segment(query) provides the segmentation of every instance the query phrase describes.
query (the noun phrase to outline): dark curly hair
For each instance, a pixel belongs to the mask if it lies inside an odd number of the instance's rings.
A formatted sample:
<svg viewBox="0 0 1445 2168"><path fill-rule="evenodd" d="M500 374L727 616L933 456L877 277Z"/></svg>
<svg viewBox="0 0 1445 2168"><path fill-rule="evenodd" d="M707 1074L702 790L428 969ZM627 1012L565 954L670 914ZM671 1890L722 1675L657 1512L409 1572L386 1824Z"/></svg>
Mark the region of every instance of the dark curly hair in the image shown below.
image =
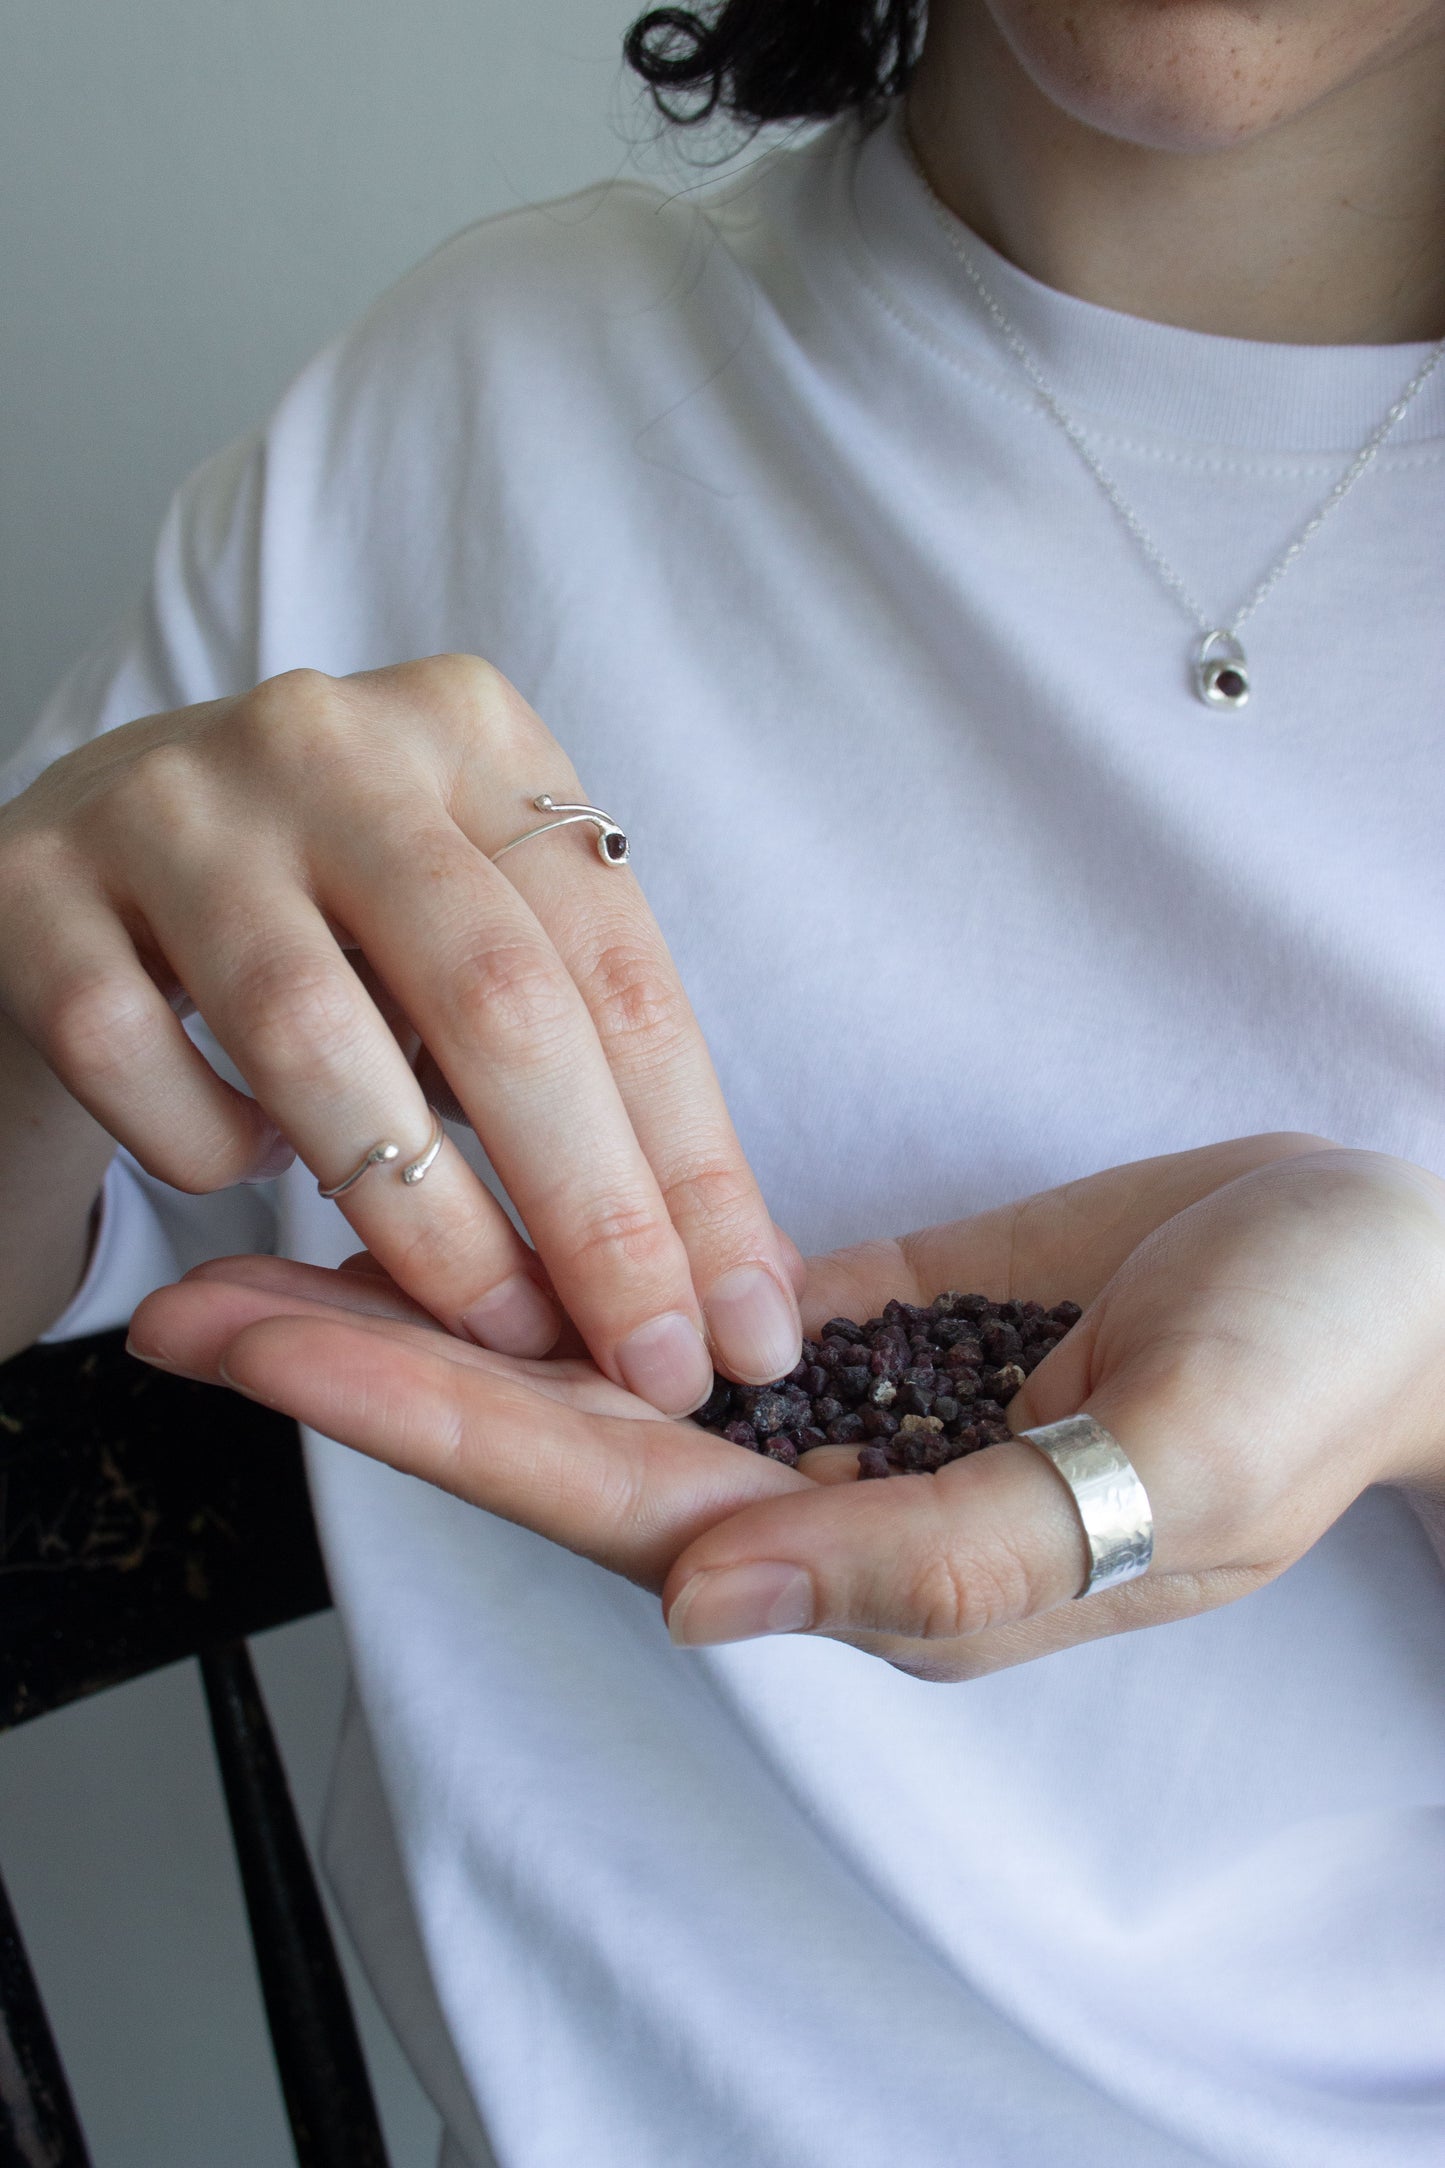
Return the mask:
<svg viewBox="0 0 1445 2168"><path fill-rule="evenodd" d="M669 6L650 9L633 24L624 41L625 61L647 84L659 113L680 126L701 123L720 113L745 126L828 120L848 110L870 113L908 86L922 40L927 0L714 0L697 8Z"/></svg>

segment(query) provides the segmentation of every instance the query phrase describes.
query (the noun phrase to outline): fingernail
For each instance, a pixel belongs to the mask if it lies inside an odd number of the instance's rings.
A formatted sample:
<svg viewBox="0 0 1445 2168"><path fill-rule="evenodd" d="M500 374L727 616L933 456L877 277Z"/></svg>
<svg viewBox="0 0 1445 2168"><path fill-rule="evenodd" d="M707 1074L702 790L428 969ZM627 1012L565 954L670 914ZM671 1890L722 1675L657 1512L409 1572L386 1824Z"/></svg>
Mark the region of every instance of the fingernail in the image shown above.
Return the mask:
<svg viewBox="0 0 1445 2168"><path fill-rule="evenodd" d="M688 1647L735 1642L770 1634L793 1632L810 1627L814 1617L814 1599L810 1576L796 1567L775 1562L699 1571L685 1585L671 1607L667 1623L674 1644Z"/></svg>
<svg viewBox="0 0 1445 2168"><path fill-rule="evenodd" d="M201 1373L189 1370L165 1358L156 1352L143 1350L128 1336L125 1344L126 1352L136 1359L165 1373L197 1382L211 1382Z"/></svg>
<svg viewBox="0 0 1445 2168"><path fill-rule="evenodd" d="M284 1135L277 1131L263 1155L247 1173L240 1178L243 1183L253 1184L276 1178L287 1171L295 1161L297 1155L294 1147Z"/></svg>
<svg viewBox="0 0 1445 2168"><path fill-rule="evenodd" d="M492 1350L516 1356L541 1357L554 1345L561 1331L561 1320L554 1306L525 1272L510 1277L461 1313L461 1321L474 1340Z"/></svg>
<svg viewBox="0 0 1445 2168"><path fill-rule="evenodd" d="M620 1343L615 1354L625 1382L631 1391L667 1415L688 1415L707 1400L713 1387L713 1366L702 1338L692 1320L682 1313L670 1313L651 1319Z"/></svg>
<svg viewBox="0 0 1445 2168"><path fill-rule="evenodd" d="M705 1312L716 1353L728 1368L749 1382L766 1383L781 1378L800 1361L802 1343L801 1326L796 1304L767 1271L757 1265L736 1268L714 1283L706 1299Z"/></svg>
<svg viewBox="0 0 1445 2168"><path fill-rule="evenodd" d="M157 1353L143 1349L128 1335L125 1342L125 1351L134 1358L159 1369L169 1370L174 1367Z"/></svg>

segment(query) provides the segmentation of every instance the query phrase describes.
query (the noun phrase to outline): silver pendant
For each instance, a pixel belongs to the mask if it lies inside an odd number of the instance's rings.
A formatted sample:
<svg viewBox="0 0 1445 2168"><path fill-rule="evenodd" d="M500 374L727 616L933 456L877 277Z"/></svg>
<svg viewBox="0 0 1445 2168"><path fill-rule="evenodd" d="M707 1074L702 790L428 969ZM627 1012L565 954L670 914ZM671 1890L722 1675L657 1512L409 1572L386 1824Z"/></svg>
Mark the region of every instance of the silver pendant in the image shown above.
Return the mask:
<svg viewBox="0 0 1445 2168"><path fill-rule="evenodd" d="M1250 689L1247 661L1241 644L1233 634L1222 628L1207 633L1198 649L1194 665L1194 678L1199 697L1211 706L1235 709L1243 707L1249 699Z"/></svg>

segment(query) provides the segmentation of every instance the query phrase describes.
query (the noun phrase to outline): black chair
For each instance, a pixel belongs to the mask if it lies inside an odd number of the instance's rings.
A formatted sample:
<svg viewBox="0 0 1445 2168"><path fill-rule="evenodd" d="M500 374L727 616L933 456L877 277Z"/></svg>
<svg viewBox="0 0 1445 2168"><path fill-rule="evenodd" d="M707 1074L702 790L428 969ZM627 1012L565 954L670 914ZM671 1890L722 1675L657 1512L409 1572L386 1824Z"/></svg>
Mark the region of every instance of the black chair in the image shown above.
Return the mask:
<svg viewBox="0 0 1445 2168"><path fill-rule="evenodd" d="M26 1352L0 1368L0 1730L191 1655L199 1660L278 2071L300 2168L387 2168L371 2088L333 1944L245 1642L247 1635L329 1608L331 1600L316 1538L295 1425L234 1395L155 1372L126 1356L120 1332ZM10 1905L0 1885L0 2168L89 2168L89 2154Z"/></svg>

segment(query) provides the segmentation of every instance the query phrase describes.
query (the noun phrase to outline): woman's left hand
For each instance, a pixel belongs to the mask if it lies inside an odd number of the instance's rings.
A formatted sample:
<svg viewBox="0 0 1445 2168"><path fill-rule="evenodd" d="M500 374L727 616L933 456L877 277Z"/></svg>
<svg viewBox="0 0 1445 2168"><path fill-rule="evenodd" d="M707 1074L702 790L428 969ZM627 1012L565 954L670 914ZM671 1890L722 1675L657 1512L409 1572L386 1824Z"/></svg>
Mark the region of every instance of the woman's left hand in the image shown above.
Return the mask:
<svg viewBox="0 0 1445 2168"><path fill-rule="evenodd" d="M1087 1305L1083 1318L1028 1379L1007 1410L1014 1431L1087 1411L1116 1436L1146 1484L1155 1519L1155 1559L1147 1576L1073 1604L1089 1561L1075 1507L1059 1477L1029 1443L1002 1442L928 1475L857 1483L855 1449L821 1448L792 1471L660 1415L603 1378L584 1358L514 1361L448 1338L372 1270L326 1274L272 1260L221 1260L147 1300L131 1328L136 1351L229 1383L343 1441L534 1529L661 1593L673 1636L688 1646L798 1629L844 1640L925 1679L959 1681L1086 1639L1186 1616L1259 1588L1305 1552L1367 1486L1385 1481L1445 1493L1445 1182L1402 1161L1295 1137L1260 1137L1120 1167L970 1220L810 1261L802 1302L807 1330L833 1315L869 1316L891 1296L923 1302L945 1287Z"/></svg>

